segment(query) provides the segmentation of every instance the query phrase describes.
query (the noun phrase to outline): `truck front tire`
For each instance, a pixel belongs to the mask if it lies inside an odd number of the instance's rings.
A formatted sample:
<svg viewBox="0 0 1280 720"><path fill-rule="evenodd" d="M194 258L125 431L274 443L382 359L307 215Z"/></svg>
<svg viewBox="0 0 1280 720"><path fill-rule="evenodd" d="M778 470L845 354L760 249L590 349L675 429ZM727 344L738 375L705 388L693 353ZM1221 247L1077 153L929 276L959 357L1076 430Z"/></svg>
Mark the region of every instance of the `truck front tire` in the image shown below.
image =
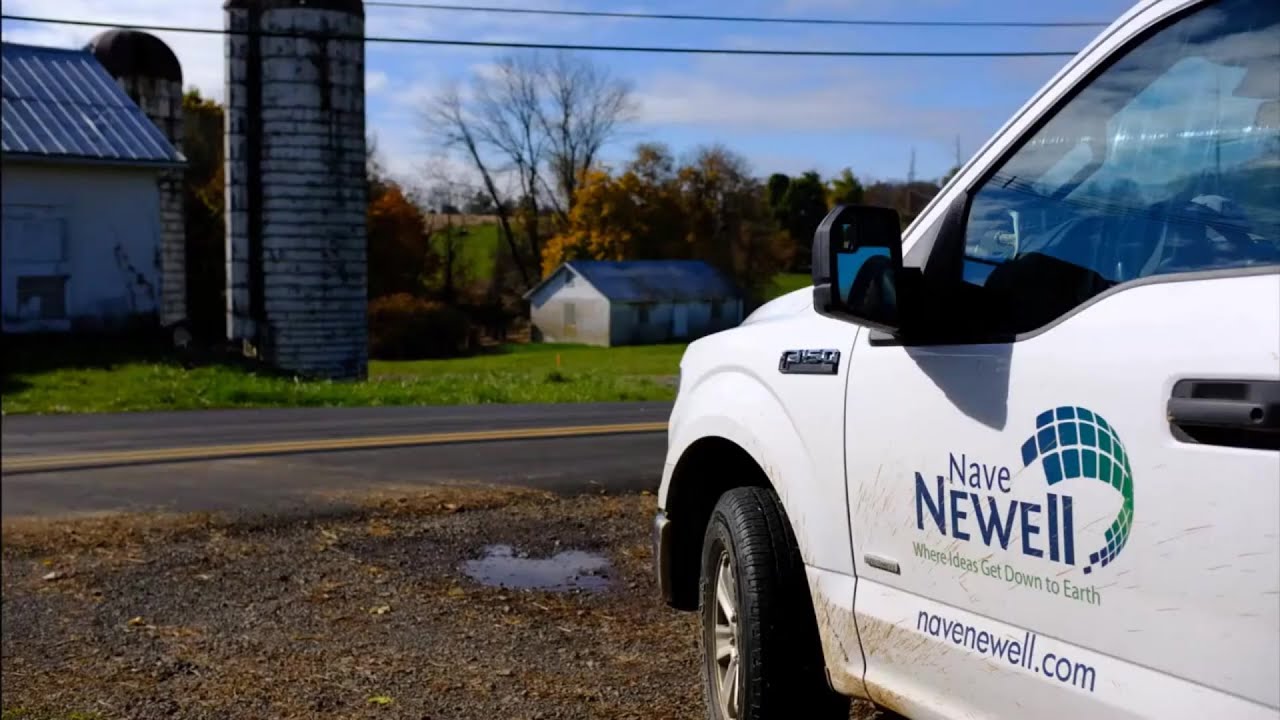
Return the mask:
<svg viewBox="0 0 1280 720"><path fill-rule="evenodd" d="M848 719L850 700L833 692L827 684L818 635L802 562L791 528L776 495L769 488L747 487L727 491L716 504L704 535L701 563L700 597L702 676L709 717L719 720L762 720L802 715L815 720Z"/></svg>

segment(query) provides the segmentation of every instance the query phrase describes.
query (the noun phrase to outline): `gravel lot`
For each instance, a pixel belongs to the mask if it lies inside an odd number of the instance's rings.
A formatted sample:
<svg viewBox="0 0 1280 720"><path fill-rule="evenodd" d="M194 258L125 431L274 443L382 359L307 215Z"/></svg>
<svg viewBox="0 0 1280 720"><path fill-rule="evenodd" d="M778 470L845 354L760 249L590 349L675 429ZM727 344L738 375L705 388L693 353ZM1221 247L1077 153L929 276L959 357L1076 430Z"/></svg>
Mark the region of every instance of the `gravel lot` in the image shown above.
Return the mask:
<svg viewBox="0 0 1280 720"><path fill-rule="evenodd" d="M513 489L441 488L409 495L346 499L305 515L234 520L211 516L120 516L62 521L12 521L3 525L3 719L206 718L702 718L694 616L667 610L656 597L648 542L653 496L558 496ZM573 549L598 553L610 560L605 591L517 590L479 585L459 569L497 542L538 558ZM853 717L871 717L858 705Z"/></svg>

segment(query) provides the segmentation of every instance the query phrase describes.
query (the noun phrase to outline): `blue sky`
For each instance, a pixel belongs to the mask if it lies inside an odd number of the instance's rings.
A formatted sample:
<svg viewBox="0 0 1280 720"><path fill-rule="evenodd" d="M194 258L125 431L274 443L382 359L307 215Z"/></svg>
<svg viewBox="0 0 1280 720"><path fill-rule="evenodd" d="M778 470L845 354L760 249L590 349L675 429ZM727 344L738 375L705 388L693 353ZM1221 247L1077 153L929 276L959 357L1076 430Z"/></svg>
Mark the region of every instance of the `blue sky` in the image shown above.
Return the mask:
<svg viewBox="0 0 1280 720"><path fill-rule="evenodd" d="M1066 58L966 59L790 58L591 53L591 57L634 84L640 115L605 155L621 159L637 140L658 140L680 153L717 141L747 156L757 174L815 169L827 176L848 165L860 178L904 178L914 146L917 177L940 177L954 161L957 136L963 153L970 153L1065 62ZM806 26L496 15L368 7L365 28L369 36L414 36L479 40L747 48L865 50L1079 50L1099 28L987 29ZM1114 20L1132 4L1130 0L1078 0L1068 3L1015 0L707 0L698 2L673 0L485 0L484 5L685 13L889 19L1001 20ZM422 105L447 83L484 69L502 50L373 44L367 46L368 125L390 170L410 180L443 162L423 132ZM221 27L221 0L5 0L6 13L124 22ZM160 34L179 55L187 82L220 99L223 81L221 37ZM4 40L63 46L81 45L97 30L4 22Z"/></svg>

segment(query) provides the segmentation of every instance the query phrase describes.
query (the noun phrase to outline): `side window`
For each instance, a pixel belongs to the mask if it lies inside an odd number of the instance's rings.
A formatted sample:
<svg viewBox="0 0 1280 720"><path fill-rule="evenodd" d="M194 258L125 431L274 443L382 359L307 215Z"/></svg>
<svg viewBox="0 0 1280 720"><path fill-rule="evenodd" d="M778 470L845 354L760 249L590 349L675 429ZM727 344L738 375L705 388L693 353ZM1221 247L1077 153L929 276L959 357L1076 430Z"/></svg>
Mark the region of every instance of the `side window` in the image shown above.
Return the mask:
<svg viewBox="0 0 1280 720"><path fill-rule="evenodd" d="M963 282L999 331L1019 333L1039 328L1104 290L1127 281L1163 274L1280 264L1280 3L1224 0L1205 6L1151 35L1103 71L1035 133L974 193L966 228Z"/></svg>

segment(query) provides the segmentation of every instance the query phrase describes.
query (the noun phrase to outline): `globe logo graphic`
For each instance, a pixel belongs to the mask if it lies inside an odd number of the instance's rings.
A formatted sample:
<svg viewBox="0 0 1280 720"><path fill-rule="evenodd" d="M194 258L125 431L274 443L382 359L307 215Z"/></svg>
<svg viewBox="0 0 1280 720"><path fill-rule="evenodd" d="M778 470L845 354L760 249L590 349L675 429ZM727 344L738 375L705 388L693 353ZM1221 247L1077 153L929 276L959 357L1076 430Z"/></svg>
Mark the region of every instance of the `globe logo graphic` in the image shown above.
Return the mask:
<svg viewBox="0 0 1280 720"><path fill-rule="evenodd" d="M1106 545L1090 554L1083 573L1091 574L1095 566L1106 566L1117 557L1127 542L1133 521L1134 505L1132 474L1127 454L1115 430L1099 415L1085 408L1065 406L1041 413L1036 419L1036 432L1021 446L1024 468L1039 459L1049 487L1068 479L1085 478L1108 484L1121 494L1122 502L1119 512L1105 533Z"/></svg>

